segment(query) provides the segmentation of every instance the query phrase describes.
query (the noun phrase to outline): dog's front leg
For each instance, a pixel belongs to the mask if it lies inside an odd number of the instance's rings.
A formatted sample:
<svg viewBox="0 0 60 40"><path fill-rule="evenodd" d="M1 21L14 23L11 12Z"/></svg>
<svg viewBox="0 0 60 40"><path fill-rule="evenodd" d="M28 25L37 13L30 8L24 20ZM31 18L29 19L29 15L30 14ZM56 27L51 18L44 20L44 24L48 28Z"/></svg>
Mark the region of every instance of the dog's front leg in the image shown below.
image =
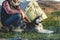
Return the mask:
<svg viewBox="0 0 60 40"><path fill-rule="evenodd" d="M35 29L37 29L39 31L43 29L43 27L42 23L38 23L40 24L36 25Z"/></svg>

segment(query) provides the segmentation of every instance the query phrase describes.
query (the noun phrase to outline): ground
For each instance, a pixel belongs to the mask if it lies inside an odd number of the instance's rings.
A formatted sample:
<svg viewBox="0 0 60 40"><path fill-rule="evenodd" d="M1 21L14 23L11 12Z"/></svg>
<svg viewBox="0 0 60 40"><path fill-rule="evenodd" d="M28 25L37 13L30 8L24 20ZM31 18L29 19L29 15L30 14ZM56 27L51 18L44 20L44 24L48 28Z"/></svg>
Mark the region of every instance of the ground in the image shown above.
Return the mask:
<svg viewBox="0 0 60 40"><path fill-rule="evenodd" d="M27 31L20 33L19 34L20 37L25 38L31 40L60 40L60 12L58 11L56 12L49 13L47 14L48 18L43 21L43 23L44 29L48 29L53 30L56 32L52 34L45 34L39 33L28 31ZM10 32L6 33L0 32L0 38L11 38L16 36L16 33L14 32ZM0 25L1 27L1 23Z"/></svg>

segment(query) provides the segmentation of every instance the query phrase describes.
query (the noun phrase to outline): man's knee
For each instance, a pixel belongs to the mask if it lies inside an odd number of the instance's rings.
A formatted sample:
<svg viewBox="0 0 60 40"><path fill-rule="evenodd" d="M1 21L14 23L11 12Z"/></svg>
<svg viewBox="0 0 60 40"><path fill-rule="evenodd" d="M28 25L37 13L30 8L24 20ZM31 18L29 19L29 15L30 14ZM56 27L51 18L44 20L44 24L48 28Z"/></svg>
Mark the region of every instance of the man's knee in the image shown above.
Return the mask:
<svg viewBox="0 0 60 40"><path fill-rule="evenodd" d="M17 20L17 21L21 19L21 14L15 14L13 15L9 18L9 19L4 22L4 25L9 25L13 22Z"/></svg>
<svg viewBox="0 0 60 40"><path fill-rule="evenodd" d="M22 17L22 15L20 14L15 14L13 15L15 18L19 18L18 19Z"/></svg>

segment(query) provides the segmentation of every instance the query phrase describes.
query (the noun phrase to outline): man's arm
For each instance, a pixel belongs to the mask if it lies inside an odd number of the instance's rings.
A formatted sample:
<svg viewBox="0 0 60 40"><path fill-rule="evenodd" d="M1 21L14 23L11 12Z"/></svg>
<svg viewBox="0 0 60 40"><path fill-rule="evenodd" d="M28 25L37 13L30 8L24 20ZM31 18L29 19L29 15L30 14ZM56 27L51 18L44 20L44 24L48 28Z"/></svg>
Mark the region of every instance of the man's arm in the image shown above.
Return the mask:
<svg viewBox="0 0 60 40"><path fill-rule="evenodd" d="M25 15L25 20L28 20L26 21L31 22L29 18Z"/></svg>
<svg viewBox="0 0 60 40"><path fill-rule="evenodd" d="M11 14L22 13L23 18L26 19L27 22L30 22L29 18L28 18L24 12L23 13L22 9L16 10L11 9L9 4L8 1L5 1L3 5L3 7L8 14Z"/></svg>
<svg viewBox="0 0 60 40"><path fill-rule="evenodd" d="M11 9L9 4L8 1L6 1L3 3L3 7L8 14L15 14L20 12L17 10L15 10Z"/></svg>
<svg viewBox="0 0 60 40"><path fill-rule="evenodd" d="M21 8L20 9L20 13L22 13L23 18L28 22L32 22L30 20L24 12L23 12Z"/></svg>

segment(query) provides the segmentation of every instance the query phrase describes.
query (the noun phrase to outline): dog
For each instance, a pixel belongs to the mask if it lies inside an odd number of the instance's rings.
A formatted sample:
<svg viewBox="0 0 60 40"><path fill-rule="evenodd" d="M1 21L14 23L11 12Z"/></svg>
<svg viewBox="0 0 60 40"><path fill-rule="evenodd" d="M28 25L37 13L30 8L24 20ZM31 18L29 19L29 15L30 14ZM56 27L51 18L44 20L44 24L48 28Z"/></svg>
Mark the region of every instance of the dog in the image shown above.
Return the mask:
<svg viewBox="0 0 60 40"><path fill-rule="evenodd" d="M36 17L31 23L26 23L27 26L26 29L31 30L37 30L37 31L41 29L43 29L42 20L41 16Z"/></svg>
<svg viewBox="0 0 60 40"><path fill-rule="evenodd" d="M43 20L41 16L38 16L38 18L37 16L33 22L35 26L35 28L33 28L37 31L41 31L39 30L43 29L42 20Z"/></svg>

